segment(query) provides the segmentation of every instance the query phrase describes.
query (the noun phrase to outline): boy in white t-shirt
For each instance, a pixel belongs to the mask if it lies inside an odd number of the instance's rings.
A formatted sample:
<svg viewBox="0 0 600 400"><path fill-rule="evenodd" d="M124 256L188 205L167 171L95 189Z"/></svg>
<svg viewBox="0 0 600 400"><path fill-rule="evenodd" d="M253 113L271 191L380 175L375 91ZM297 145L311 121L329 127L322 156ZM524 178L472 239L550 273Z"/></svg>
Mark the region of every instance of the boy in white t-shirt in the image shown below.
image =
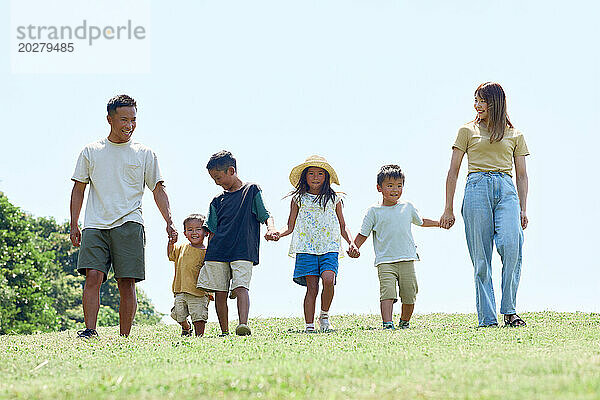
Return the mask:
<svg viewBox="0 0 600 400"><path fill-rule="evenodd" d="M402 303L401 318L398 327L403 330L409 327L409 321L413 313L418 287L413 263L419 259L411 231L411 224L427 227L439 227L439 221L427 219L421 219L414 206L409 202L400 201L404 184L405 177L399 165L384 165L380 170L377 176L377 189L382 195L382 203L369 208L364 218L362 226L354 241L357 248L361 247L372 231L375 256L375 265L378 269L378 273L380 284L380 306L384 329L395 329L392 318L393 312L393 304L397 301L398 295L396 288L398 286ZM359 257L360 253L351 249L348 253L353 258Z"/></svg>

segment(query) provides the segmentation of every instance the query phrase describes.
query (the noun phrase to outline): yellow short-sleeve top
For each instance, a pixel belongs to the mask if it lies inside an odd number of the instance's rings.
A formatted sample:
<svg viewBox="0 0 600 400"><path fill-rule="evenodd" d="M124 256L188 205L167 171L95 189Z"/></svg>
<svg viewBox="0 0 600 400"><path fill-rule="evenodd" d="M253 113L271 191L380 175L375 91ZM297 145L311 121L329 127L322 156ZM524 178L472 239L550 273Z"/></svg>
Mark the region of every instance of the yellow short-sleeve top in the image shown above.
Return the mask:
<svg viewBox="0 0 600 400"><path fill-rule="evenodd" d="M455 143L452 147L463 151L467 153L468 161L468 173L477 172L503 172L512 176L513 162L515 156L525 156L530 155L523 135L520 131L513 128L507 128L502 141L490 143L490 134L485 127L481 127L473 121L464 125L459 129Z"/></svg>
<svg viewBox="0 0 600 400"><path fill-rule="evenodd" d="M169 260L175 262L175 274L172 287L173 293L186 293L201 297L206 295L207 293L196 287L198 277L200 270L204 263L204 257L207 250L193 247L189 244L174 245L172 252L169 255Z"/></svg>

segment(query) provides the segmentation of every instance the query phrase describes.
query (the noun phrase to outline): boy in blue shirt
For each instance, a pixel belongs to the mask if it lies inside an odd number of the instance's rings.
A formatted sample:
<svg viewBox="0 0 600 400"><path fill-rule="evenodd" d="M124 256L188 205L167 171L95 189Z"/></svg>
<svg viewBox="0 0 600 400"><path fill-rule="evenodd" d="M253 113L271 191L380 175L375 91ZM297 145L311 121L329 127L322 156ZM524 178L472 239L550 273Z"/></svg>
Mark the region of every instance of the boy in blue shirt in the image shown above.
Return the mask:
<svg viewBox="0 0 600 400"><path fill-rule="evenodd" d="M200 271L197 286L204 290L215 293L215 306L223 337L228 334L228 312L227 299L228 291L232 288L232 294L237 300L239 323L235 334L243 336L252 334L247 324L249 309L249 288L253 266L259 263L260 223L266 223L267 227L266 240L278 240L273 219L265 208L260 187L256 184L242 182L237 175L236 161L230 152L224 150L213 155L206 166L209 174L216 184L223 188L224 192L211 201L207 220L205 225L209 232L209 242L205 257L205 265Z"/></svg>
<svg viewBox="0 0 600 400"><path fill-rule="evenodd" d="M411 230L411 224L427 227L439 227L439 221L421 219L415 208L410 202L400 201L404 183L404 175L399 165L384 165L380 170L377 176L377 189L382 195L382 202L369 208L362 225L360 232L356 237L354 242L357 248L361 247L372 231L375 256L375 265L378 269L378 273L380 284L380 306L384 329L395 329L392 319L393 311L393 305L397 300L398 294L395 288L399 289L402 306L401 317L398 327L404 329L409 327L409 321L413 312L418 288L414 266L414 262L419 260ZM354 258L358 257L361 253L349 249L349 255Z"/></svg>

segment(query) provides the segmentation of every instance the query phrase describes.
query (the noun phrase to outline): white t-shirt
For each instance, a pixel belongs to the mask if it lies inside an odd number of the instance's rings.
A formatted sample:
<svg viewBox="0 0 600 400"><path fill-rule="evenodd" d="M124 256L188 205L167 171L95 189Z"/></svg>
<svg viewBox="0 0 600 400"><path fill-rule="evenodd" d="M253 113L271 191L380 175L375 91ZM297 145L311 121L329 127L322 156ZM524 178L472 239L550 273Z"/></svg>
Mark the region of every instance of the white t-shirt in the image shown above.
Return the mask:
<svg viewBox="0 0 600 400"><path fill-rule="evenodd" d="M96 142L86 145L79 156L72 180L91 184L86 205L84 224L84 228L111 229L130 221L143 224L142 211L142 198L144 191L144 185L153 190L159 182L163 181L155 153L144 145L130 141L126 143L114 143L105 138Z"/></svg>
<svg viewBox="0 0 600 400"><path fill-rule="evenodd" d="M369 208L364 218L360 233L367 238L373 231L373 244L376 257L375 260L375 266L384 263L391 263L401 261L418 261L419 257L416 251L416 246L411 231L411 224L420 225L424 224L422 220L414 206L409 202L399 202L393 206L375 205Z"/></svg>

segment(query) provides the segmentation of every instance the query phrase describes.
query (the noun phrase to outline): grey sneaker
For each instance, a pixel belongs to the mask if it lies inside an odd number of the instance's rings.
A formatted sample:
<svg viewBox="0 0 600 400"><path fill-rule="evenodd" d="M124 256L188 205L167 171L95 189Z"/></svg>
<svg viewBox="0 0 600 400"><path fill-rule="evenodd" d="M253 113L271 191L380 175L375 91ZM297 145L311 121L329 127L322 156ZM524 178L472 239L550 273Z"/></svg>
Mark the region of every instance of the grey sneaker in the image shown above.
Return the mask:
<svg viewBox="0 0 600 400"><path fill-rule="evenodd" d="M79 330L77 333L77 337L83 339L87 340L92 339L97 339L100 337L95 329L91 329L85 328L87 329Z"/></svg>
<svg viewBox="0 0 600 400"><path fill-rule="evenodd" d="M249 327L245 324L239 324L236 329L236 334L239 336L246 336L251 335L251 331Z"/></svg>
<svg viewBox="0 0 600 400"><path fill-rule="evenodd" d="M329 318L320 316L318 320L319 324L320 330L325 331L329 331L331 328L331 326L329 322Z"/></svg>
<svg viewBox="0 0 600 400"><path fill-rule="evenodd" d="M411 326L409 326L409 321L405 321L401 319L399 322L398 327L398 329L407 329Z"/></svg>

